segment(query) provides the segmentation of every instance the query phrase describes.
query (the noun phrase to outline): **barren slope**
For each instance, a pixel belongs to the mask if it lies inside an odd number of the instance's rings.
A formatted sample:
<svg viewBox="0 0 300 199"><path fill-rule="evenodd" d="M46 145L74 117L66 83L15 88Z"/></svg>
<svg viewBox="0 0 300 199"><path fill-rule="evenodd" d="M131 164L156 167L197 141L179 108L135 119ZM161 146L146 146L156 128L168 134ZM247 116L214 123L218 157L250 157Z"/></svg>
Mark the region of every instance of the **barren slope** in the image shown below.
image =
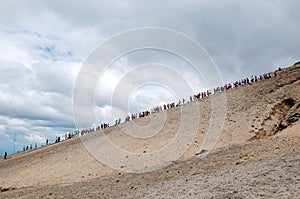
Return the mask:
<svg viewBox="0 0 300 199"><path fill-rule="evenodd" d="M258 166L265 167L264 170L270 168L274 156L274 164L282 164L283 168L288 165L281 162L288 161L293 162L291 168L296 176L295 180L299 183L299 173L295 173L299 168L299 121L294 124L287 124L286 119L291 112L300 112L299 104L300 100L300 64L283 70L277 73L277 77L250 85L236 88L226 92L227 104L226 117L222 133L214 151L200 161L195 155L199 150L204 136L209 126L211 114L211 98L196 102L200 111L200 128L191 146L177 162L164 169L144 174L124 174L109 168L98 162L85 148L78 138L30 152L16 155L5 161L0 160L0 187L11 188L33 187L1 193L0 197L18 196L31 197L32 195L45 196L50 192L50 198L54 192L65 197L71 196L69 190L79 197L88 196L83 193L89 193L93 196L109 194L105 197L122 197L121 192L126 193L124 197L134 195L138 197L155 196L150 194L162 194L167 190L169 195L183 189L196 190L189 196L203 196L195 188L203 185L195 183L201 178L207 178L209 185L220 181L213 172L218 171L219 175L237 170L236 177L240 178L243 172L248 172L250 176L258 175L256 170L250 171L249 167L254 168ZM135 138L124 134L119 128L125 128L130 131L135 129L128 123L123 124L119 127L115 127L105 130L106 135L117 145L131 152L146 153L157 150L170 141L175 135L180 124L181 111L179 107L167 111L168 117L159 134L147 139ZM143 118L133 121L140 125L145 125L149 122L149 118ZM97 138L102 133L97 133L86 136L86 140ZM225 193L224 197L231 193L220 188L215 192L220 194ZM239 196L244 197L248 190L240 188L244 192ZM186 188L182 188L188 181L192 181ZM234 174L227 178L235 179ZM65 190L60 190L61 186L65 186ZM267 162L260 163L260 158ZM236 181L232 186L239 186ZM43 185L43 189L35 188ZM105 179L98 178L106 175ZM255 186L255 180L251 183Z"/></svg>

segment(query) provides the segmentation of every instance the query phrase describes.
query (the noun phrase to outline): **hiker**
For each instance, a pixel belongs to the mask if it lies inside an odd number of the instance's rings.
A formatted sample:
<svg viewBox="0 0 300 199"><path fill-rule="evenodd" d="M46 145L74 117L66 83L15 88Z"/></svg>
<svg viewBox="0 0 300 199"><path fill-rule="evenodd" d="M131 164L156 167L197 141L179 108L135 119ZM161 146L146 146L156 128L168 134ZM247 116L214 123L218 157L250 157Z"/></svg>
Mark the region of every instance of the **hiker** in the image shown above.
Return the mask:
<svg viewBox="0 0 300 199"><path fill-rule="evenodd" d="M7 152L5 152L4 155L4 159L7 159Z"/></svg>

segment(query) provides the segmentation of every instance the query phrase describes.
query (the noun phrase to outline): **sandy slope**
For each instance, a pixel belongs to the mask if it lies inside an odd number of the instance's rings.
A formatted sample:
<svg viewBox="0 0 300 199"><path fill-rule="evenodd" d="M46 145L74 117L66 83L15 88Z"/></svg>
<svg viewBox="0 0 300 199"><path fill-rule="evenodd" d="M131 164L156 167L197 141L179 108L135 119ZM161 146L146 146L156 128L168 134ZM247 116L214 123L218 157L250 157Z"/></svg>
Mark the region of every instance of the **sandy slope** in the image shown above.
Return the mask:
<svg viewBox="0 0 300 199"><path fill-rule="evenodd" d="M257 198L261 197L268 198L299 198L300 194L300 142L299 135L300 123L281 133L273 139L266 141L260 141L258 146L253 145L236 147L231 148L226 155L219 155L219 158L230 160L230 155L236 155L237 149L241 151L239 160L233 162L236 164L229 167L219 168L211 172L208 172L200 170L188 176L171 179L168 183L160 182L152 186L130 194L134 198L205 198L209 197L220 198ZM204 160L200 162L206 164L207 160ZM256 147L253 151L252 147Z"/></svg>
<svg viewBox="0 0 300 199"><path fill-rule="evenodd" d="M200 112L200 127L194 140L188 149L178 161L164 169L142 174L128 174L111 169L98 162L86 149L79 139L75 139L34 151L13 156L6 161L0 160L0 186L4 192L0 193L0 198L15 197L62 197L66 198L99 197L113 198L120 197L128 198L179 197L185 198L212 197L279 197L296 197L300 195L299 183L300 157L300 122L290 125L286 124L286 117L293 111L300 112L299 106L300 98L300 65L279 72L277 77L261 82L231 90L226 93L227 103L227 111L223 131L213 152L204 158L195 157L195 153L199 152L200 147L210 122L211 112L211 98L184 106L192 106L197 105ZM158 123L153 126L163 126L158 134L150 138L142 139L129 136L122 133L122 129L131 130L135 128L128 123L105 130L105 134L112 142L126 150L137 153L148 153L156 150L164 146L175 137L177 130L180 126L181 111L179 107L168 111L166 123L162 125ZM149 123L149 117L134 121L138 125L145 125ZM101 133L85 136L87 141L96 139ZM183 115L193 115L192 108L188 111ZM16 189L18 190L5 191L8 189Z"/></svg>
<svg viewBox="0 0 300 199"><path fill-rule="evenodd" d="M67 182L73 182L80 181L86 178L99 177L112 173L111 169L106 169L96 160L86 152L79 139L75 139L70 141L53 145L34 151L13 157L0 163L0 187L13 187L17 188L31 186L37 186Z"/></svg>

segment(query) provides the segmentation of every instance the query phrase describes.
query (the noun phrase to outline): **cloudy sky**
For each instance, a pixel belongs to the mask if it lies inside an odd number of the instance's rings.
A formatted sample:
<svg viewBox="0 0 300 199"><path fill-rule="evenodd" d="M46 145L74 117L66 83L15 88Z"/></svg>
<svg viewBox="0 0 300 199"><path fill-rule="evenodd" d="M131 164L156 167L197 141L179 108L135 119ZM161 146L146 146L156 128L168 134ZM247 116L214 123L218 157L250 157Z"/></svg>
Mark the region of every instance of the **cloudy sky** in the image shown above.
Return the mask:
<svg viewBox="0 0 300 199"><path fill-rule="evenodd" d="M41 1L37 0L1 0L0 7L0 156L5 152L13 153L14 134L16 137L16 151L29 144L43 144L47 137L52 143L55 136L75 129L72 105L73 91L77 76L82 65L93 50L102 42L116 34L130 29L148 27L160 27L176 30L190 37L203 46L216 64L224 82L230 82L240 78L273 70L281 66L288 66L299 60L300 44L300 16L299 11L300 1L294 0L253 0L249 1L229 0L220 1L214 0L166 1L138 1L88 0L90 1L62 0ZM189 84L194 91L206 88L204 78L193 76L194 72L188 64L176 56L163 52L146 50L141 52L135 52L120 58L113 63L100 82L95 94L95 112L99 121L106 121L111 122L116 117L121 117L128 112L148 108L154 105L175 100L179 97L186 97L187 93L173 93L169 88L154 84L143 84L144 77L155 76L159 73L172 80L180 86L175 75L191 80ZM153 70L154 66L138 73L138 69L131 73L134 68L150 63L161 63L161 70ZM120 85L128 85L133 90L128 97L122 100L122 90L115 92ZM165 73L162 68L166 65L175 68L175 73Z"/></svg>

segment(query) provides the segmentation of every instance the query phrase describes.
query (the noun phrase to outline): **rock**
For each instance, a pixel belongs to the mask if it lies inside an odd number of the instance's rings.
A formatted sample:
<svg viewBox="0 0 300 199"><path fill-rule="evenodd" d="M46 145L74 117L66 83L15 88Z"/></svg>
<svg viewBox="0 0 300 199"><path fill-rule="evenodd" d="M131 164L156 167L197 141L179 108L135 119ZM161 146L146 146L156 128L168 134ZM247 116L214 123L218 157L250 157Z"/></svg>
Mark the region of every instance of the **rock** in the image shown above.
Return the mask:
<svg viewBox="0 0 300 199"><path fill-rule="evenodd" d="M300 114L298 113L292 113L288 116L287 121L288 123L292 123L298 121L299 117L300 119Z"/></svg>
<svg viewBox="0 0 300 199"><path fill-rule="evenodd" d="M293 64L294 66L300 64L300 60L299 62L297 62Z"/></svg>
<svg viewBox="0 0 300 199"><path fill-rule="evenodd" d="M201 151L195 154L195 155L199 155L202 156L206 155L209 151L205 149L202 149Z"/></svg>

